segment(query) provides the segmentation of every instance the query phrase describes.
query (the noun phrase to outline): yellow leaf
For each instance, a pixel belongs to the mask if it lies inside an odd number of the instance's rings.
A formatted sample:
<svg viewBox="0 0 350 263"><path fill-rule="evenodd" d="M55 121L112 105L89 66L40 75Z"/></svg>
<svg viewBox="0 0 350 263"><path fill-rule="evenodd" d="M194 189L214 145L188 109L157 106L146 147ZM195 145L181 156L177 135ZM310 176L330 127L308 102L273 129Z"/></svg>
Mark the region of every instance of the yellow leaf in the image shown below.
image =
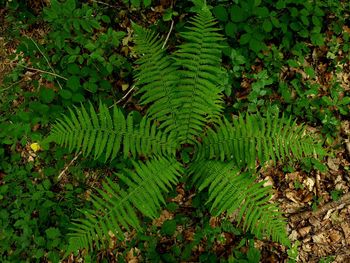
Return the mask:
<svg viewBox="0 0 350 263"><path fill-rule="evenodd" d="M32 143L30 146L31 149L35 152L39 151L41 148L39 144L37 143Z"/></svg>
<svg viewBox="0 0 350 263"><path fill-rule="evenodd" d="M128 89L129 87L129 85L127 84L122 84L122 90L124 91Z"/></svg>

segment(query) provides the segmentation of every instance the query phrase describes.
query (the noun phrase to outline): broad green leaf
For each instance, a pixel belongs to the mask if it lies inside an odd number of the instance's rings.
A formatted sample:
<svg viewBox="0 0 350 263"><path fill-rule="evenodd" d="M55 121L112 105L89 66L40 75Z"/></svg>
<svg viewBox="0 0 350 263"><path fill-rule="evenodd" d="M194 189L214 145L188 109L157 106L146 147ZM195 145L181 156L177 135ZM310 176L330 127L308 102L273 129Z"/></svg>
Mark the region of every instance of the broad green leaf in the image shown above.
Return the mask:
<svg viewBox="0 0 350 263"><path fill-rule="evenodd" d="M240 38L240 44L243 45L249 43L252 38L252 36L248 33L243 34Z"/></svg>
<svg viewBox="0 0 350 263"><path fill-rule="evenodd" d="M80 87L80 78L76 76L70 76L72 77L68 78L66 85L73 91L77 91Z"/></svg>
<svg viewBox="0 0 350 263"><path fill-rule="evenodd" d="M64 89L63 89L59 91L59 95L64 99L70 99L72 95L71 91Z"/></svg>
<svg viewBox="0 0 350 263"><path fill-rule="evenodd" d="M40 97L43 103L48 103L52 102L55 97L55 92L51 89L46 88L42 88L40 91Z"/></svg>
<svg viewBox="0 0 350 263"><path fill-rule="evenodd" d="M232 6L230 10L231 21L232 20L234 22L241 22L245 20L244 10L241 8L237 6Z"/></svg>
<svg viewBox="0 0 350 263"><path fill-rule="evenodd" d="M230 22L228 22L225 26L225 31L226 35L233 38L235 35L236 27L234 23Z"/></svg>
<svg viewBox="0 0 350 263"><path fill-rule="evenodd" d="M267 20L264 20L263 24L263 28L265 32L270 32L272 29L272 22L271 24L270 20L266 19Z"/></svg>
<svg viewBox="0 0 350 263"><path fill-rule="evenodd" d="M255 9L254 10L255 15L260 16L258 17L264 18L269 16L269 10L265 7L258 7Z"/></svg>
<svg viewBox="0 0 350 263"><path fill-rule="evenodd" d="M213 13L219 21L223 21L224 22L228 21L228 15L227 8L221 5L217 5L219 6L215 6L212 11Z"/></svg>
<svg viewBox="0 0 350 263"><path fill-rule="evenodd" d="M76 7L76 3L75 0L67 0L65 3L65 7L71 12L73 12Z"/></svg>

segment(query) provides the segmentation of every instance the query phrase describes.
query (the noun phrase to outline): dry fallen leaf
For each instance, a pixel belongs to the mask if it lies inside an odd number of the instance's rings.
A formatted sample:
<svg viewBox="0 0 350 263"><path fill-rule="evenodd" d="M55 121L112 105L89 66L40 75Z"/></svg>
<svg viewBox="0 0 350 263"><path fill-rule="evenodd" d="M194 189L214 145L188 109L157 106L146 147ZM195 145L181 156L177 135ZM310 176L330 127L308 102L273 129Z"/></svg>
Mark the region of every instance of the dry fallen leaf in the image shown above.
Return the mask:
<svg viewBox="0 0 350 263"><path fill-rule="evenodd" d="M303 203L307 203L311 201L312 200L313 200L314 195L311 191L311 193L309 193L304 197L302 201Z"/></svg>
<svg viewBox="0 0 350 263"><path fill-rule="evenodd" d="M219 220L220 222L219 218L215 217L211 217L209 221L210 226L214 228L219 225Z"/></svg>
<svg viewBox="0 0 350 263"><path fill-rule="evenodd" d="M186 229L185 231L184 229L183 235L186 241L193 241L194 239L195 234L194 229Z"/></svg>
<svg viewBox="0 0 350 263"><path fill-rule="evenodd" d="M335 230L332 230L329 235L330 238L332 242L338 242L342 237L340 232Z"/></svg>
<svg viewBox="0 0 350 263"><path fill-rule="evenodd" d="M308 177L303 181L303 184L307 186L309 191L312 192L315 184L315 179Z"/></svg>
<svg viewBox="0 0 350 263"><path fill-rule="evenodd" d="M327 165L330 169L334 171L338 171L339 169L339 163L337 162L335 158L330 158L330 156L327 160Z"/></svg>
<svg viewBox="0 0 350 263"><path fill-rule="evenodd" d="M343 231L345 239L345 242L348 244L350 244L350 226L348 222L342 222L341 225L341 227Z"/></svg>
<svg viewBox="0 0 350 263"><path fill-rule="evenodd" d="M139 262L140 250L137 248L132 248L126 255L126 259L128 263L137 263Z"/></svg>
<svg viewBox="0 0 350 263"><path fill-rule="evenodd" d="M312 227L310 226L305 226L307 227L300 228L298 231L301 237L304 237L310 233Z"/></svg>
<svg viewBox="0 0 350 263"><path fill-rule="evenodd" d="M171 213L167 210L163 210L161 213L160 217L153 220L153 225L156 225L158 227L162 226L165 221L173 218L174 216L175 215Z"/></svg>
<svg viewBox="0 0 350 263"><path fill-rule="evenodd" d="M291 234L287 237L292 241L292 242L297 240L299 236L298 232L296 230L292 230Z"/></svg>
<svg viewBox="0 0 350 263"><path fill-rule="evenodd" d="M295 203L298 203L299 205L299 201L297 201L298 197L297 198L297 193L293 191L287 191L285 195L286 195L287 198Z"/></svg>
<svg viewBox="0 0 350 263"><path fill-rule="evenodd" d="M321 244L327 244L328 242L326 235L324 232L321 232L321 233L314 235L312 238L314 242L314 243Z"/></svg>
<svg viewBox="0 0 350 263"><path fill-rule="evenodd" d="M302 177L299 171L291 173L287 173L285 176L287 181L292 181L292 182L296 181L300 182L302 181Z"/></svg>
<svg viewBox="0 0 350 263"><path fill-rule="evenodd" d="M311 252L312 250L311 245L310 244L306 244L302 246L302 250L306 251L307 252Z"/></svg>
<svg viewBox="0 0 350 263"><path fill-rule="evenodd" d="M263 185L264 187L273 186L274 185L273 178L272 180L271 176L268 176L264 178L265 181Z"/></svg>

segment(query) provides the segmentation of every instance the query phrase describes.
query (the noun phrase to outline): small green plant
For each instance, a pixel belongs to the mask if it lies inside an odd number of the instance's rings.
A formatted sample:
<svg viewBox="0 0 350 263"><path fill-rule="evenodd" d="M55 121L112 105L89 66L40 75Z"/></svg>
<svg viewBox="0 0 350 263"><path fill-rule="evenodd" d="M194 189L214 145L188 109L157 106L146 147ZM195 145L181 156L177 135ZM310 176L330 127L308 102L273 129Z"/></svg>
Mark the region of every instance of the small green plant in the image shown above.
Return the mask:
<svg viewBox="0 0 350 263"><path fill-rule="evenodd" d="M152 4L152 0L123 0L123 3L129 5L133 6L131 7L139 8L143 5L144 7L148 7Z"/></svg>
<svg viewBox="0 0 350 263"><path fill-rule="evenodd" d="M84 203L76 200L76 196L83 193L82 185L74 188L69 183L58 195L53 176L56 167L50 167L49 165L41 171L42 175L37 172L39 166L44 166L37 161L28 163L24 165L15 165L23 161L19 153L14 153L10 158L2 156L0 160L0 173L3 178L0 188L0 198L1 202L0 209L0 241L0 258L2 262L22 262L31 261L35 262L45 258L53 262L58 262L61 256L60 251L66 247L67 240L66 236L72 214L79 215L77 208L82 208ZM52 159L48 157L45 162L52 164Z"/></svg>
<svg viewBox="0 0 350 263"><path fill-rule="evenodd" d="M329 193L331 193L331 196L332 200L337 201L340 199L343 193L343 191L341 190L333 190Z"/></svg>
<svg viewBox="0 0 350 263"><path fill-rule="evenodd" d="M324 44L324 37L322 33L322 22L325 15L322 4L318 3L314 4L308 2L296 0L287 2L285 1L278 1L273 5L268 1L240 1L227 5L218 5L213 8L213 12L219 21L223 22L225 26L225 32L228 37L233 38L239 36L239 45L246 46L252 51L257 54L261 51L267 48L266 42L272 38L279 39L285 48L291 48L296 42L295 34L299 39L305 39L309 38L313 44L319 46Z"/></svg>
<svg viewBox="0 0 350 263"><path fill-rule="evenodd" d="M319 205L323 200L323 198L321 197L313 196L313 201L311 207L313 211L316 211L317 210Z"/></svg>
<svg viewBox="0 0 350 263"><path fill-rule="evenodd" d="M334 262L335 257L333 256L326 256L328 257L324 257L320 259L319 263L329 263Z"/></svg>
<svg viewBox="0 0 350 263"><path fill-rule="evenodd" d="M234 254L229 257L227 262L230 263L240 262L241 263L256 263L260 262L261 256L260 251L254 247L254 242L251 238L249 241L248 239L249 247L249 248L246 254L243 253L238 250L239 247L235 249ZM240 244L243 245L246 241L247 240L243 239Z"/></svg>
<svg viewBox="0 0 350 263"><path fill-rule="evenodd" d="M49 72L49 74L42 74L49 81L55 81L59 87L58 91L44 87L40 88L41 97L48 103L60 100L64 106L85 101L87 98L92 97L96 99L103 98L112 91L112 87L111 83L115 77L127 77L130 72L131 67L126 58L120 55L117 51L125 34L124 32L116 31L110 26L111 20L109 16L103 15L100 11L95 11L93 7L87 4L78 5L75 0L69 0L62 2L53 0L48 7L44 8L42 17L44 21L48 23L50 31L47 35L45 46L37 43L31 38L23 38L18 48L18 52L30 57L33 67ZM26 67L22 65L21 70Z"/></svg>
<svg viewBox="0 0 350 263"><path fill-rule="evenodd" d="M289 257L288 262L289 263L293 263L297 262L298 258L298 248L300 245L300 241L297 240L287 251L288 257Z"/></svg>
<svg viewBox="0 0 350 263"><path fill-rule="evenodd" d="M66 172L74 174L74 178L61 185L56 178L64 168L68 152L66 149L33 153L29 146L31 143L41 141L48 125L65 111L65 106L86 100L93 94L96 98L101 97L112 100L110 95L114 78L120 76L127 77L130 65L125 57L120 56L118 49L124 33L112 29L109 17L105 16L101 11L79 1L49 1L54 5L45 7L44 12L34 15L29 7L31 1L9 1L6 7L5 13L1 13L1 21L5 20L6 27L1 26L1 36L12 45L16 45L16 53L12 54L5 49L6 59L18 66L4 76L1 67L0 74L4 79L0 86L0 215L0 262L34 262L45 261L58 262L67 243L67 233L72 217L79 217L78 209L88 204L83 201L85 183L84 168L89 167L85 164L74 165ZM29 34L33 28L47 31L47 35L40 37L36 35L29 37L24 31ZM94 83L99 86L94 94L93 86L84 83ZM101 57L95 56L103 50ZM95 49L91 49L91 44L95 44ZM55 71L59 78L52 75ZM97 167L90 162L90 167ZM109 98L104 95L107 90ZM107 71L112 67L112 71Z"/></svg>
<svg viewBox="0 0 350 263"><path fill-rule="evenodd" d="M198 1L197 14L191 21L187 31L180 33L185 41L173 55L167 55L162 47L163 43L153 32L134 25L136 50L140 57L136 62L135 84L139 89L141 104L147 106L146 115L139 122L135 122L131 113L126 119L121 110L115 106L111 107L112 114L105 104L101 103L97 112L91 104L88 109L83 105L72 110L55 124L48 139L67 147L71 150L81 151L84 156L91 156L102 161L108 161L124 157L125 168L117 174L118 183L107 177L100 190L91 196L93 210L84 210L85 218L76 221L72 229L70 244L66 254L83 248L91 250L107 247L112 235L123 241L125 232L132 229L141 230L138 214L153 218L157 217L159 208L166 203L164 195L185 175L199 191L208 191L208 201L211 205L211 213L215 216L225 213L231 214L237 210L236 222L243 224L243 229L250 231L259 238L268 237L287 246L289 241L286 235L285 221L275 205L270 203L270 188L263 186L264 182L256 183L255 169L257 158L261 164L272 159L275 163L279 160L297 159L317 153L322 154L322 149L315 139L304 132L304 128L284 117L279 118L272 113L241 116L231 119L222 118L221 78L224 74L221 68L221 43L223 39L207 6ZM186 148L187 156L183 163L177 159L177 153ZM169 234L173 233L173 223L168 223L169 227L162 230Z"/></svg>
<svg viewBox="0 0 350 263"><path fill-rule="evenodd" d="M101 30L102 24L109 25L111 22L109 17L98 13L96 14L91 6L84 4L79 9L74 0L67 0L66 2L60 3L52 0L50 8L44 9L44 19L49 22L53 31L49 34L51 45L47 45L47 53L56 53L51 57L54 64L64 65L62 74L67 78L67 87L70 89L63 89L60 95L65 99L71 99L75 102L79 102L83 100L85 96L84 91L88 91L91 94L95 94L99 88L100 95L105 91L110 93L111 89L110 81L108 81L111 76L121 75L125 77L128 70L128 63L126 59L114 51L118 48L125 33L116 31L109 27L97 35L95 30Z"/></svg>
<svg viewBox="0 0 350 263"><path fill-rule="evenodd" d="M304 185L298 181L294 181L294 188L298 190L299 189L304 189Z"/></svg>
<svg viewBox="0 0 350 263"><path fill-rule="evenodd" d="M163 21L169 21L173 19L175 17L179 15L178 12L173 10L173 8L169 8L166 10L165 11L162 18L163 18Z"/></svg>
<svg viewBox="0 0 350 263"><path fill-rule="evenodd" d="M214 6L212 11L224 29L227 40L224 53L231 65L229 69L230 75L228 83L233 84L233 89L229 86L225 88L225 93L228 97L234 92L241 96L234 100L233 107L236 111L245 110L249 112L256 112L260 109L264 109L271 104L284 109L286 114L302 118L312 123L322 125L322 132L331 140L339 130L339 115L345 115L348 111L349 100L346 94L341 89L339 80L333 80L332 87L325 93L323 88L318 81L321 77L308 54L322 46L329 46L328 54L312 57L316 60L329 60L328 71L339 66L339 61L335 57L341 48L348 50L347 39L349 38L348 33L341 29L344 24L345 9L349 7L348 2L336 7L332 1L319 1L313 2L296 0L271 2L267 0L257 1L238 1L229 1L213 2ZM325 33L331 29L342 35L344 39L343 44L336 41L325 41L327 34ZM328 17L336 14L340 16L329 23ZM293 72L285 79L284 75L286 71ZM258 75L265 74L264 81ZM341 64L347 63L343 59ZM246 80L255 79L251 82ZM333 93L333 89L338 91Z"/></svg>

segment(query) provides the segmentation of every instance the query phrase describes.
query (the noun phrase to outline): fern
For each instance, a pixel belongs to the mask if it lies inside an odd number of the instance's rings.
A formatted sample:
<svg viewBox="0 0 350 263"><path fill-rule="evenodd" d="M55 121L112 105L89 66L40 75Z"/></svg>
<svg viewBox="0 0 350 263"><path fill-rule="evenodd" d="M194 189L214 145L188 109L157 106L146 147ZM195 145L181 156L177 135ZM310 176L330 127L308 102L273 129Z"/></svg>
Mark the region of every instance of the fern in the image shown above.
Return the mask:
<svg viewBox="0 0 350 263"><path fill-rule="evenodd" d="M236 211L238 224L244 219L243 228L252 232L259 238L266 236L272 238L272 240L288 245L289 241L285 232L285 221L275 205L269 203L271 195L269 187L263 187L263 182L255 183L256 178L247 172L243 173L237 168L233 162L226 163L218 161L200 161L193 164L190 169L194 176L194 180L200 191L209 187L209 197L208 202L213 202L211 210L213 215L217 216L224 212L231 214Z"/></svg>
<svg viewBox="0 0 350 263"><path fill-rule="evenodd" d="M170 160L163 158L157 158L145 163L133 161L135 171L129 170L124 170L124 173L117 174L118 178L127 185L128 189L124 190L111 180L107 178L103 185L104 191L97 189L98 195L92 195L92 203L95 209L91 211L85 211L86 218L77 221L72 229L75 232L71 235L69 252L84 248L88 248L93 249L93 240L98 248L107 246L113 234L122 241L124 238L124 229L129 231L131 227L141 231L141 229L135 208L144 215L151 218L157 217L159 207L165 203L163 196L172 186L176 184L181 173L181 165L175 160Z"/></svg>
<svg viewBox="0 0 350 263"><path fill-rule="evenodd" d="M160 128L169 128L165 131L175 130L177 126L177 117L178 107L176 103L177 97L176 83L178 79L176 72L177 68L174 66L173 62L169 56L166 56L165 52L162 48L162 43L161 39L157 39L155 34L152 31L144 29L139 26L134 24L133 26L135 33L135 51L142 55L136 62L139 66L136 71L135 78L136 82L136 86L141 87L138 93L142 94L140 102L143 104L151 104L148 110L148 117L152 119L156 119L161 122Z"/></svg>
<svg viewBox="0 0 350 263"><path fill-rule="evenodd" d="M238 167L244 167L248 166L250 169L254 169L256 164L256 159L263 163L270 160L276 161L278 160L285 161L289 159L299 160L304 156L311 156L322 151L321 147L316 145L318 140L306 133L305 127L296 125L296 122L282 116L281 119L269 113L264 119L260 114L241 116L233 120L232 124L226 119L215 129L209 129L201 144L197 144L197 159L208 159L231 160Z"/></svg>
<svg viewBox="0 0 350 263"><path fill-rule="evenodd" d="M123 152L124 157L131 155L135 157L138 155L156 154L161 155L174 155L176 147L176 141L173 137L159 131L155 125L152 125L150 120L143 118L138 127L134 127L132 115L129 115L126 119L120 110L116 107L113 108L113 115L110 114L108 109L105 105L101 103L99 109L98 115L90 103L89 113L83 105L79 108L75 108L75 112L70 109L70 117L66 116L59 120L53 128L50 137L59 144L67 147L71 150L81 151L87 157L91 152L96 160L104 153L106 161L116 158L119 151Z"/></svg>
<svg viewBox="0 0 350 263"><path fill-rule="evenodd" d="M221 70L221 42L224 38L217 32L219 29L215 27L216 23L211 13L206 7L199 11L197 16L191 22L192 26L188 27L188 31L181 34L185 40L184 44L180 45L179 49L175 54L176 65L180 68L180 79L178 85L179 123L177 131L180 139L183 143L193 143L195 138L203 128L207 122L214 122L220 119L222 107L221 91L219 88L223 74Z"/></svg>
<svg viewBox="0 0 350 263"><path fill-rule="evenodd" d="M139 92L143 94L140 101L144 104L153 103L147 111L150 118L160 120L160 128L165 128L166 132L175 130L178 140L182 143L193 143L199 131L201 131L207 122L214 122L219 119L222 108L222 103L219 86L223 73L220 68L222 47L220 43L223 39L215 26L216 22L208 9L204 7L191 22L192 26L187 28L190 31L181 33L186 42L180 46L175 55L170 57L165 54L160 39L155 38L155 34L138 26L134 26L135 32L136 52L141 56L136 63L140 65L135 76L137 86L141 87Z"/></svg>
<svg viewBox="0 0 350 263"><path fill-rule="evenodd" d="M53 127L50 137L59 144L95 158L105 157L105 161L115 159L122 160L128 157L136 158L141 155L145 162L132 161L133 169L125 171L117 176L127 189L107 178L103 185L103 189L92 195L93 210L85 211L86 217L75 222L71 236L69 251L85 248L93 249L95 243L98 248L104 247L110 240L110 233L123 240L123 232L132 229L142 230L138 220L138 214L152 218L157 217L157 211L165 201L163 195L176 184L178 179L185 171L185 165L176 161L176 154L182 144L193 145L195 154L189 169L195 184L200 190L208 189L213 214L218 215L224 212L237 214L237 222L260 238L269 237L275 241L287 244L285 221L275 205L270 203L270 189L263 187L263 182L255 183L254 170L257 162L295 160L322 152L319 142L308 134L303 126L299 126L285 117L279 118L269 113L264 117L257 115L240 116L231 122L222 118L222 102L219 85L222 74L220 67L220 44L222 40L208 7L199 0L196 0L198 11L187 31L181 34L185 41L173 55L168 55L162 47L162 41L152 32L135 25L135 50L140 56L136 63L135 81L141 95L141 104L147 106L147 113L137 125L130 114L126 119L118 107L113 107L112 114L102 102L97 113L91 104L88 111L84 106L69 110L71 115L62 117Z"/></svg>

